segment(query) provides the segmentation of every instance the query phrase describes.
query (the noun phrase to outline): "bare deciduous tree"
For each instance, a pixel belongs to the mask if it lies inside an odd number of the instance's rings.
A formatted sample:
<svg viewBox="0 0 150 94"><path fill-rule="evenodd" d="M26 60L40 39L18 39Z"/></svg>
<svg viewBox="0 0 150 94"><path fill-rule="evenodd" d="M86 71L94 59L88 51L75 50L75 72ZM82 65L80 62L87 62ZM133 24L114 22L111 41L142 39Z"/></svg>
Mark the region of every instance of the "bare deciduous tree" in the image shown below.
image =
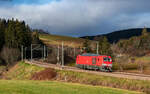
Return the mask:
<svg viewBox="0 0 150 94"><path fill-rule="evenodd" d="M138 61L139 69L140 73L143 73L144 67L144 62L140 61Z"/></svg>
<svg viewBox="0 0 150 94"><path fill-rule="evenodd" d="M13 63L17 61L18 59L19 61L20 55L20 51L18 49L14 48L3 47L1 54L1 56L5 61L7 65L8 66Z"/></svg>
<svg viewBox="0 0 150 94"><path fill-rule="evenodd" d="M119 70L122 71L124 70L124 67L127 62L128 64L129 57L127 56L119 56L121 57L118 57L117 56L116 61L119 65Z"/></svg>

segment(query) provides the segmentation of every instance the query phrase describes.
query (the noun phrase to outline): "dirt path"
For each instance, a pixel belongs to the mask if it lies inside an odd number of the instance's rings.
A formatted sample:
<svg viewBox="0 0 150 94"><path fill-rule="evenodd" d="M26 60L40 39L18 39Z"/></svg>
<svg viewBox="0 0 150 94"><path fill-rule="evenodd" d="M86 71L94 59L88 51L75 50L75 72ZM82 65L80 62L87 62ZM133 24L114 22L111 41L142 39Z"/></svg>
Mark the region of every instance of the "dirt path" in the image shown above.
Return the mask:
<svg viewBox="0 0 150 94"><path fill-rule="evenodd" d="M135 79L138 80L150 80L150 75L138 74L132 73L118 72L114 72L110 73L106 72L94 71L79 69L80 68L66 66L62 67L58 65L45 63L44 62L32 61L33 62L29 61L25 61L26 63L36 65L42 67L48 68L52 68L60 70L66 70L78 72L82 72L94 74L98 75L109 76L121 78Z"/></svg>

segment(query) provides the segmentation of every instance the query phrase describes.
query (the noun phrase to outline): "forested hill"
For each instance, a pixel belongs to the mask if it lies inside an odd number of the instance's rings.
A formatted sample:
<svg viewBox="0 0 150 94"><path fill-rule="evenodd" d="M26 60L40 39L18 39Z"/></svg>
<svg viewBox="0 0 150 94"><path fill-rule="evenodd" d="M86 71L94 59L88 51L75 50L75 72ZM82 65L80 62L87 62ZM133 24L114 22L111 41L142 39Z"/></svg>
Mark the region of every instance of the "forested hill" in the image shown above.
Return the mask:
<svg viewBox="0 0 150 94"><path fill-rule="evenodd" d="M26 21L19 21L18 19L14 19L14 18L6 20L7 19L1 19L0 17L0 65L6 65L8 66L21 59L21 52L23 52L22 50L26 48L26 49L30 48L31 44L42 44L42 43L39 39L39 35L37 31L36 30L32 30L25 22ZM28 55L28 53L25 54L29 57L30 51Z"/></svg>
<svg viewBox="0 0 150 94"><path fill-rule="evenodd" d="M134 36L140 36L143 29L144 28L133 28L135 29L130 29L117 31L106 34L99 35L95 36L85 36L80 38L86 38L92 40L98 40L100 37L105 36L106 36L109 42L112 43L117 42L122 39L128 39ZM150 28L147 28L147 31L150 32Z"/></svg>

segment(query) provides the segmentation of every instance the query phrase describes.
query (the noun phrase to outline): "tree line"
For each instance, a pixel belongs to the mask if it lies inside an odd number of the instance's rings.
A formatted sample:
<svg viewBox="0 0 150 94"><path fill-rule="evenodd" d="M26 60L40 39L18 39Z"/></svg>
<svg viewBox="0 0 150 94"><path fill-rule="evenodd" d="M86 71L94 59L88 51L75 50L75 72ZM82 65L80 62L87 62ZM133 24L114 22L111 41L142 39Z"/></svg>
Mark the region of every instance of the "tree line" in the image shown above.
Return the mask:
<svg viewBox="0 0 150 94"><path fill-rule="evenodd" d="M115 45L114 50L113 48L114 52L114 53L127 54L131 56L143 56L149 53L150 53L150 34L148 31L147 33L147 28L144 28L142 31L142 32L141 36L135 36L125 40L121 40L117 43Z"/></svg>
<svg viewBox="0 0 150 94"><path fill-rule="evenodd" d="M14 18L10 19L7 20L5 19L0 19L0 64L4 64L8 65L18 60L19 59L20 59L21 46L24 45L22 46L28 47L32 44L30 43L35 43L39 42L38 32L37 34L36 30L32 30L24 21L20 21L16 19L12 19Z"/></svg>
<svg viewBox="0 0 150 94"><path fill-rule="evenodd" d="M98 54L102 55L106 55L114 57L113 56L113 54L111 49L111 45L108 41L107 37L103 36L100 36L102 37L98 37L100 38L98 39L96 44L94 48L95 49L92 49L91 44L89 40L85 40L85 42L83 44L84 50L83 48L84 52L89 53L96 53L98 48Z"/></svg>
<svg viewBox="0 0 150 94"><path fill-rule="evenodd" d="M128 39L124 39L120 40L116 43L112 43L112 44L108 41L107 37L103 36L102 36L98 38L97 37L97 41L99 46L98 50L99 48L99 54L104 55L116 56L119 55L126 55L124 54L131 56L143 56L147 54L150 54L150 34L147 30L147 28L143 28L143 29L140 36L134 36ZM83 47L85 47L85 52L90 53L94 53L96 52L95 50L97 49L92 49L90 42L87 40L83 43Z"/></svg>

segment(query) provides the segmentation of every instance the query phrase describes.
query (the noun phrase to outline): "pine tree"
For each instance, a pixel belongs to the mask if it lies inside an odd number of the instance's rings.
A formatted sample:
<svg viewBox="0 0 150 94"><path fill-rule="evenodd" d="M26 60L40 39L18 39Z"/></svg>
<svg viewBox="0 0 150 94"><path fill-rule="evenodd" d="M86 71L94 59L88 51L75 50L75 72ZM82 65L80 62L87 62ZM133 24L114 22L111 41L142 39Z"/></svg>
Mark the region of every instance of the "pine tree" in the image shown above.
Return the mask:
<svg viewBox="0 0 150 94"><path fill-rule="evenodd" d="M146 27L144 27L144 29L142 31L142 35L140 37L140 49L141 49L145 50L149 48L150 37L148 32L147 31Z"/></svg>
<svg viewBox="0 0 150 94"><path fill-rule="evenodd" d="M110 43L108 41L106 37L103 37L103 39L102 37L100 41L99 39L99 54L104 55L108 55L112 56L112 51L110 47Z"/></svg>
<svg viewBox="0 0 150 94"><path fill-rule="evenodd" d="M17 46L17 42L15 40L16 38L14 37L16 37L15 24L13 21L9 21L7 29L5 31L5 42L7 47L11 48L12 47L16 47Z"/></svg>
<svg viewBox="0 0 150 94"><path fill-rule="evenodd" d="M3 46L5 41L4 38L4 33L6 26L6 20L2 19L0 19L0 50Z"/></svg>
<svg viewBox="0 0 150 94"><path fill-rule="evenodd" d="M147 29L145 26L144 29L142 31L142 35L145 36L148 34Z"/></svg>
<svg viewBox="0 0 150 94"><path fill-rule="evenodd" d="M38 30L33 30L32 37L32 42L33 44L37 44L40 43L39 35Z"/></svg>
<svg viewBox="0 0 150 94"><path fill-rule="evenodd" d="M6 46L10 48L12 47L13 48L20 48L22 44L23 45L26 46L26 47L30 45L32 40L31 31L29 27L25 25L25 22L24 21L20 22L18 20L14 21L15 20L9 20L8 23L7 29L5 31L5 36Z"/></svg>
<svg viewBox="0 0 150 94"><path fill-rule="evenodd" d="M83 44L84 49L83 50L87 53L91 53L92 52L89 41L87 40L85 40L85 42Z"/></svg>
<svg viewBox="0 0 150 94"><path fill-rule="evenodd" d="M4 43L4 35L3 31L0 30L0 49L1 49Z"/></svg>

